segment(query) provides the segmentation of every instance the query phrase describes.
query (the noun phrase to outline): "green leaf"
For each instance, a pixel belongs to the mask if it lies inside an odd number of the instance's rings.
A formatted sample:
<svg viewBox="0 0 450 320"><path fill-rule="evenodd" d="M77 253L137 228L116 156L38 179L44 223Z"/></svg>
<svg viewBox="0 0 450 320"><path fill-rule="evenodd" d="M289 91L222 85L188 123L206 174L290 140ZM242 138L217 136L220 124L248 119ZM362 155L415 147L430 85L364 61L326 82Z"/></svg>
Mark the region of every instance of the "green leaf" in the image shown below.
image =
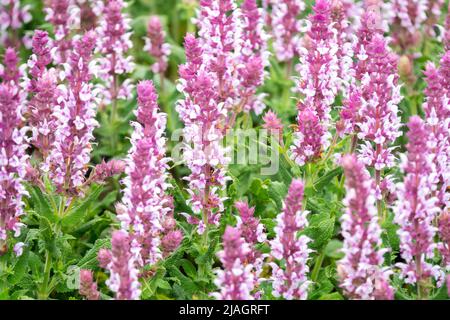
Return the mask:
<svg viewBox="0 0 450 320"><path fill-rule="evenodd" d="M319 178L314 184L314 189L316 190L320 190L324 188L325 186L329 184L334 177L342 174L342 170L343 171L341 167L337 167L329 171Z"/></svg>
<svg viewBox="0 0 450 320"><path fill-rule="evenodd" d="M318 300L344 300L343 296L337 292L332 292L334 293L325 294L321 296Z"/></svg>
<svg viewBox="0 0 450 320"><path fill-rule="evenodd" d="M103 189L103 187L99 185L95 185L92 189L87 197L81 200L81 204L78 205L69 211L62 219L62 223L63 227L69 227L73 229L81 223L86 213L89 209L92 204L97 200L100 194Z"/></svg>
<svg viewBox="0 0 450 320"><path fill-rule="evenodd" d="M36 214L41 215L39 216L44 216L49 220L52 222L56 222L56 217L54 208L51 205L49 200L47 196L43 194L39 187L34 186L30 186L28 189L31 199L35 209Z"/></svg>
<svg viewBox="0 0 450 320"><path fill-rule="evenodd" d="M180 262L180 264L183 269L183 270L187 276L188 275L191 278L195 279L197 275L197 271L195 267L192 263L192 262L186 259L182 259Z"/></svg>
<svg viewBox="0 0 450 320"><path fill-rule="evenodd" d="M103 248L110 248L110 239L98 239L93 246L77 264L78 267L85 269L93 269L98 266L97 257L98 251Z"/></svg>
<svg viewBox="0 0 450 320"><path fill-rule="evenodd" d="M337 260L342 258L344 255L344 254L341 250L343 246L343 244L341 241L333 239L329 241L324 250L326 256Z"/></svg>
<svg viewBox="0 0 450 320"><path fill-rule="evenodd" d="M22 254L14 265L13 267L14 273L8 277L8 283L12 285L14 285L18 283L22 280L24 276L28 266L29 250L24 250L23 254Z"/></svg>

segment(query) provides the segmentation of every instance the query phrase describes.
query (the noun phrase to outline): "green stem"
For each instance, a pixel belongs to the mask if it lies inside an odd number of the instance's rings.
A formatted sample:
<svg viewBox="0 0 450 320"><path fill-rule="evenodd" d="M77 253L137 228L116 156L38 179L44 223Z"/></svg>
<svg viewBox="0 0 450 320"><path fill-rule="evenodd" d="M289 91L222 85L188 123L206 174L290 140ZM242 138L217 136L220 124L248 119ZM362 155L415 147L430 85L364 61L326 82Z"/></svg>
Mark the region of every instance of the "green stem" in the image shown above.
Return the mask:
<svg viewBox="0 0 450 320"><path fill-rule="evenodd" d="M321 267L325 257L325 250L322 250L322 251L319 256L317 256L315 264L311 275L311 279L313 282L317 282L317 280L320 270Z"/></svg>
<svg viewBox="0 0 450 320"><path fill-rule="evenodd" d="M43 300L47 300L49 295L48 288L49 281L52 261L51 255L47 249L46 254L46 256L44 270L44 277L41 289L38 293L38 299Z"/></svg>

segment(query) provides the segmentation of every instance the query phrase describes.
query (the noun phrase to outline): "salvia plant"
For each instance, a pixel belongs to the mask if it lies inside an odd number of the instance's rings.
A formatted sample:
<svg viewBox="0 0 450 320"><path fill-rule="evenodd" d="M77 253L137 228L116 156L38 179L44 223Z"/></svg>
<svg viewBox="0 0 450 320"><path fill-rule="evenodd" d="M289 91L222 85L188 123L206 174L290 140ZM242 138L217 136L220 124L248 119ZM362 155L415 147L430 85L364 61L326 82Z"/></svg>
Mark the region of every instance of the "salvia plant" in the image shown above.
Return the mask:
<svg viewBox="0 0 450 320"><path fill-rule="evenodd" d="M0 10L0 299L76 299L99 300L178 299L263 300L339 300L448 299L450 294L450 6L447 0L166 0L143 1L107 0L2 0Z"/></svg>

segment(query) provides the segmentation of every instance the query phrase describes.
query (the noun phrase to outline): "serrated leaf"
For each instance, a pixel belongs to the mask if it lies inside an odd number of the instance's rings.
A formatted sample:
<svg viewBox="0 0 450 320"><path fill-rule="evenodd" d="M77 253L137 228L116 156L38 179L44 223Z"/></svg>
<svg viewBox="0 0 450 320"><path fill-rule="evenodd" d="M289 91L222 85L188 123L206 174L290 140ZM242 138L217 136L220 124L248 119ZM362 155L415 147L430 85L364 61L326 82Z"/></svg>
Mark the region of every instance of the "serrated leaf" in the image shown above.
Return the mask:
<svg viewBox="0 0 450 320"><path fill-rule="evenodd" d="M71 227L71 229L75 228L79 223L81 223L86 213L89 209L92 204L97 200L100 194L103 189L103 187L99 185L93 187L90 191L89 195L85 198L81 200L82 202L78 205L69 211L62 219L62 223L63 227Z"/></svg>
<svg viewBox="0 0 450 320"><path fill-rule="evenodd" d="M78 267L85 269L93 269L98 265L97 258L98 251L103 248L110 248L110 239L98 239L93 246L77 264Z"/></svg>

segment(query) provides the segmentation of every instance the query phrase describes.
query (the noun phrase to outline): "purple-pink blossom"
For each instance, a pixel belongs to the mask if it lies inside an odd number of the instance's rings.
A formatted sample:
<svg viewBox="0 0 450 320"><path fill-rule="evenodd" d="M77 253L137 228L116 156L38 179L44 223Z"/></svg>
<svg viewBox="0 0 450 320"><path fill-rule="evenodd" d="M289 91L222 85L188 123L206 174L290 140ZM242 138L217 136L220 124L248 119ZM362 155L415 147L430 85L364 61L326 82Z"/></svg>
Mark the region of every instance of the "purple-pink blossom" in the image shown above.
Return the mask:
<svg viewBox="0 0 450 320"><path fill-rule="evenodd" d="M328 131L331 119L330 112L336 96L340 81L338 76L339 66L337 58L338 47L331 17L331 6L328 0L317 0L313 8L313 12L310 16L307 34L310 41L308 49L304 47L300 47L300 63L297 67L300 77L297 90L304 96L298 104L298 127L295 131L294 146L291 147L293 160L300 165L318 158L321 150L328 148L331 135ZM314 123L314 127L310 126Z"/></svg>
<svg viewBox="0 0 450 320"><path fill-rule="evenodd" d="M447 270L450 269L450 212L444 212L439 216L438 225L438 233L440 241L438 245L439 250L441 254L443 260L443 264Z"/></svg>
<svg viewBox="0 0 450 320"><path fill-rule="evenodd" d="M0 248L2 248L8 237L8 232L13 231L15 236L20 236L20 230L23 225L20 221L20 216L24 215L24 206L23 197L28 194L22 184L26 174L26 165L28 156L26 153L27 146L25 132L22 128L22 106L16 98L18 87L4 83L3 82L0 86Z"/></svg>
<svg viewBox="0 0 450 320"><path fill-rule="evenodd" d="M389 250L381 248L382 244L381 236L382 231L379 225L379 220L375 203L374 183L369 173L361 162L357 160L356 155L345 155L341 161L346 179L346 196L344 200L345 212L341 219L341 232L344 239L343 250L345 257L338 262L338 271L340 278L340 285L349 299L374 299L393 300L393 289L389 284L389 277L392 272L387 267L383 267L384 259L383 255Z"/></svg>
<svg viewBox="0 0 450 320"><path fill-rule="evenodd" d="M46 163L46 168L49 172L49 175L59 192L64 192L71 195L82 193L80 188L85 181L85 176L90 158L90 154L92 149L93 131L98 124L95 119L97 103L95 93L90 82L93 73L91 60L95 43L95 34L91 31L74 41L74 49L71 53L65 68L65 74L68 84L58 87L61 92L57 99L58 104L55 108L53 114L56 119L56 129L54 142Z"/></svg>
<svg viewBox="0 0 450 320"><path fill-rule="evenodd" d="M270 20L274 41L274 48L278 61L291 61L294 57L298 55L298 48L301 42L300 34L301 28L301 23L299 16L305 8L305 4L303 0L270 0L268 1L271 6Z"/></svg>
<svg viewBox="0 0 450 320"><path fill-rule="evenodd" d="M418 44L421 38L421 33L425 22L427 18L428 4L428 0L393 0L390 4L389 10L394 14L390 22L393 39L393 43L399 46L404 51Z"/></svg>
<svg viewBox="0 0 450 320"><path fill-rule="evenodd" d="M239 53L237 56L237 61L238 79L240 83L238 87L238 95L240 99L238 111L241 109L248 111L252 108L258 116L265 107L263 102L264 94L256 95L256 90L264 81L265 72L264 68L269 64L268 60L267 41L268 37L264 30L262 11L258 8L255 0L246 0L241 4L240 13L237 19L239 30L242 34L238 43L238 48L235 50Z"/></svg>
<svg viewBox="0 0 450 320"><path fill-rule="evenodd" d="M247 256L250 251L249 244L245 242L239 229L227 226L223 236L223 250L217 254L222 264L223 268L216 271L217 276L214 282L220 291L211 295L220 300L253 300L252 292L254 288L254 276L252 272L253 266L251 263L245 263Z"/></svg>
<svg viewBox="0 0 450 320"><path fill-rule="evenodd" d="M266 241L267 236L265 232L265 228L258 218L254 216L255 208L250 206L244 201L235 201L235 206L238 211L239 215L236 216L237 222L236 228L240 231L242 236L246 242L250 245L250 250L248 263L256 264L256 260L262 255L253 247L257 244Z"/></svg>
<svg viewBox="0 0 450 320"><path fill-rule="evenodd" d="M83 269L81 270L80 271L80 286L79 291L80 295L84 296L87 300L99 300L100 296L100 293L97 288L97 284L93 278L93 272L90 270Z"/></svg>
<svg viewBox="0 0 450 320"><path fill-rule="evenodd" d="M160 19L156 16L152 16L148 22L147 31L147 37L145 37L145 45L143 50L148 51L151 57L155 59L155 62L151 65L152 72L157 73L164 74L168 66L168 62L169 56L171 52L171 45L165 41L166 35L161 23Z"/></svg>
<svg viewBox="0 0 450 320"><path fill-rule="evenodd" d="M450 51L447 51L441 60L441 65L439 69L430 61L426 66L425 73L425 79L427 86L424 90L426 98L422 106L425 114L425 120L430 132L428 144L434 164L436 182L440 187L436 192L441 206L448 207L449 203L449 196L446 190L450 183L450 138L449 134L450 130L450 105L449 100L450 98L448 81L450 62Z"/></svg>
<svg viewBox="0 0 450 320"><path fill-rule="evenodd" d="M271 280L273 284L273 294L276 298L281 296L286 299L299 299L303 300L307 299L308 289L310 282L307 278L309 254L312 250L308 248L308 243L312 240L305 235L297 236L297 233L305 228L308 224L307 217L308 211L303 210L302 206L304 190L304 185L301 180L295 179L291 183L283 207L283 212L277 215L275 231L276 235L274 239L270 241L271 251L271 256L278 261L284 260L284 267L274 262L270 263L272 270Z"/></svg>
<svg viewBox="0 0 450 320"><path fill-rule="evenodd" d="M47 66L52 62L51 51L53 47L46 31L36 30L32 42L33 53L28 61L29 73L31 77L28 83L29 102L28 103L28 117L29 125L32 133L31 144L41 153L44 163L47 157L54 140L54 136L56 129L56 119L53 114L54 107L58 104L57 100L59 94L57 74L55 69L47 69Z"/></svg>
<svg viewBox="0 0 450 320"><path fill-rule="evenodd" d="M398 105L402 99L398 82L397 65L397 60L394 54L390 52L386 41L381 34L375 34L365 49L366 52L365 57L366 61L365 72L362 77L359 89L361 93L362 105L359 112L358 131L358 138L363 140L359 150L359 158L366 166L375 167L376 185L376 195L378 200L382 200L382 189L381 191L382 179L381 172L394 166L395 162L395 157L392 152L393 148L391 145L401 134L400 128L401 124L399 114Z"/></svg>
<svg viewBox="0 0 450 320"><path fill-rule="evenodd" d="M409 121L408 126L409 130L407 135L409 140L407 147L407 156L403 157L402 168L405 174L403 182L397 185L397 195L398 199L394 205L395 221L400 227L397 233L400 239L400 253L404 262L397 264L401 270L401 277L409 284L416 284L420 285L431 278L435 278L438 282L442 283L443 275L439 265L434 264L433 260L437 246L434 240L437 230L433 223L439 210L436 205L437 199L432 195L436 187L433 175L433 164L427 144L429 133L423 121L417 116L412 116ZM419 295L426 293L426 288L419 289Z"/></svg>
<svg viewBox="0 0 450 320"><path fill-rule="evenodd" d="M110 273L109 279L105 282L108 286L115 294L115 300L135 300L139 299L141 293L140 284L138 280L138 271L136 267L136 258L132 251L132 246L130 242L130 238L126 232L122 230L118 230L113 232L111 243L112 247L111 252L111 260L107 266Z"/></svg>
<svg viewBox="0 0 450 320"><path fill-rule="evenodd" d="M157 103L157 95L152 81L145 80L139 83L137 87L138 100L137 121L132 123L133 129L131 140L132 145L126 161L126 176L122 182L125 186L123 198L118 217L122 225L122 229L129 231L131 244L136 255L139 266L154 264L162 258L161 246L161 234L163 230L162 224L167 214L172 211L165 193L170 186L168 182L168 163L169 159L165 157L165 141L164 133L166 126L166 114L160 113Z"/></svg>
<svg viewBox="0 0 450 320"><path fill-rule="evenodd" d="M11 83L16 86L18 86L20 78L21 78L22 74L21 70L19 68L19 58L17 53L14 48L9 47L5 51L3 60L3 64L0 64L0 77L4 83Z"/></svg>
<svg viewBox="0 0 450 320"><path fill-rule="evenodd" d="M17 47L20 43L21 39L17 39L17 35L20 28L25 24L31 21L32 17L29 11L31 6L29 4L23 5L20 0L2 0L0 7L0 44L5 47L12 46ZM24 44L27 44L27 37L24 37L23 40Z"/></svg>
<svg viewBox="0 0 450 320"><path fill-rule="evenodd" d="M100 87L104 105L105 104L115 103L116 99L125 99L130 96L133 86L130 79L126 79L121 83L119 79L119 75L130 73L134 68L133 57L127 53L132 47L130 27L130 19L123 11L127 4L122 0L107 1L98 8L101 14L96 31L97 35L97 41L96 52L101 54L97 62L99 66L98 75L104 82ZM114 104L112 108L116 108Z"/></svg>
<svg viewBox="0 0 450 320"><path fill-rule="evenodd" d="M46 13L45 20L51 23L53 26L55 38L55 46L57 49L55 55L55 64L65 63L68 61L73 44L71 33L73 28L78 28L80 23L80 14L78 6L75 4L74 0L49 0L44 10Z"/></svg>
<svg viewBox="0 0 450 320"><path fill-rule="evenodd" d="M188 216L188 222L198 225L198 231L201 235L209 224L218 225L221 214L224 208L220 192L224 189L226 181L225 168L228 162L222 145L223 131L220 124L227 115L223 103L219 103L220 99L220 92L214 84L215 77L209 72L205 70L204 57L208 56L200 45L200 41L189 33L185 38L186 64L180 66L179 70L180 78L177 88L184 95L184 99L177 102L176 109L185 126L184 131L184 141L183 158L191 172L187 179L189 186L188 191L190 195L188 202L191 206L195 216Z"/></svg>

